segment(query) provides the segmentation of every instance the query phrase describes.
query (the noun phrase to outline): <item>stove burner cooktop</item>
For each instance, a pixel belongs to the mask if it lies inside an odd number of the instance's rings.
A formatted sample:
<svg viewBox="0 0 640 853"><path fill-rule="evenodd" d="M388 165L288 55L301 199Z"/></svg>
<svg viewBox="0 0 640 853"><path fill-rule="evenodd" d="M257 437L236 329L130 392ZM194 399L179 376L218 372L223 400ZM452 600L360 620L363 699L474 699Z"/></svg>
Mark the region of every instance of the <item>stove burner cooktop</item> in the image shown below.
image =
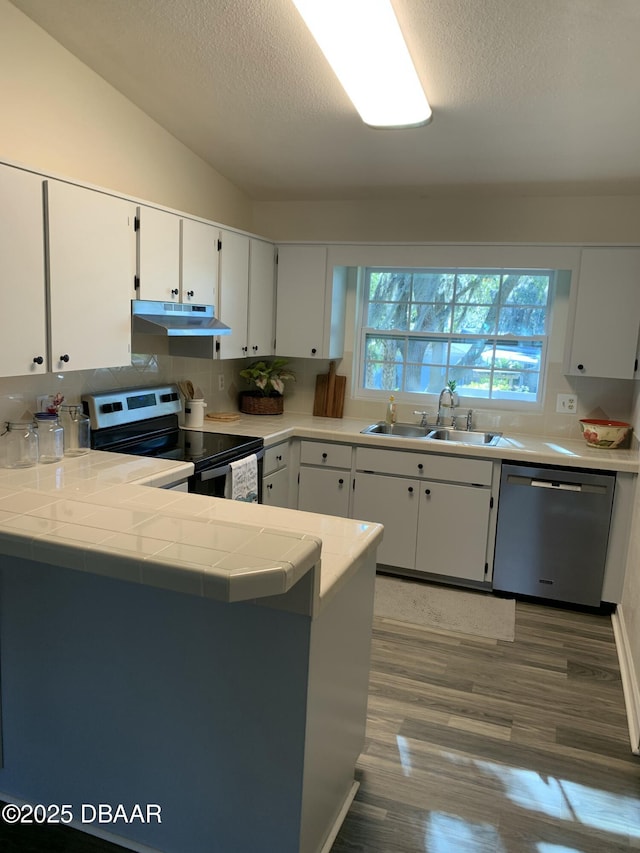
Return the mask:
<svg viewBox="0 0 640 853"><path fill-rule="evenodd" d="M100 450L192 462L197 472L223 466L261 450L265 444L262 438L182 429L178 427L178 413L182 408L177 387L173 385L128 389L84 396L82 401L91 421L92 448Z"/></svg>
<svg viewBox="0 0 640 853"><path fill-rule="evenodd" d="M259 451L263 446L263 438L185 430L179 429L163 435L150 435L130 443L121 443L116 447L104 447L100 449L133 454L194 463L196 472L205 468L222 466L240 457Z"/></svg>

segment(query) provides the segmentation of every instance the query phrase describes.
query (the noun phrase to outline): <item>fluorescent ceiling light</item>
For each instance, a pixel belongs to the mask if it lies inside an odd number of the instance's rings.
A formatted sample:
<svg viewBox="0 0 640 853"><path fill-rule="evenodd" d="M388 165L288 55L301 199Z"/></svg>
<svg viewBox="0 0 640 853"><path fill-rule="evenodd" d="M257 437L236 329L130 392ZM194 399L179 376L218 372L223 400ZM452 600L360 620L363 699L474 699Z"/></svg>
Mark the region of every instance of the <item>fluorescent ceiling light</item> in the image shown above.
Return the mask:
<svg viewBox="0 0 640 853"><path fill-rule="evenodd" d="M422 125L430 120L432 113L407 48L390 0L292 0L365 123L375 127L410 127Z"/></svg>

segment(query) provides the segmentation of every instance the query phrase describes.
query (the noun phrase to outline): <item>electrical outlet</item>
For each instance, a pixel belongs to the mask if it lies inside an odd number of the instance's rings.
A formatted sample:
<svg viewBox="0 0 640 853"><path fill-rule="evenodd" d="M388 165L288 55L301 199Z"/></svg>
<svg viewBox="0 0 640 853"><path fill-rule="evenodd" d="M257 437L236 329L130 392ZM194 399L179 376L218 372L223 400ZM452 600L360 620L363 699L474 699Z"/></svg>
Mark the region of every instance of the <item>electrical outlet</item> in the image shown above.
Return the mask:
<svg viewBox="0 0 640 853"><path fill-rule="evenodd" d="M575 414L577 413L578 400L576 395L572 394L558 394L557 399L556 412L560 413Z"/></svg>
<svg viewBox="0 0 640 853"><path fill-rule="evenodd" d="M219 374L218 377L218 390L220 391L224 391L225 387L225 378L223 374Z"/></svg>

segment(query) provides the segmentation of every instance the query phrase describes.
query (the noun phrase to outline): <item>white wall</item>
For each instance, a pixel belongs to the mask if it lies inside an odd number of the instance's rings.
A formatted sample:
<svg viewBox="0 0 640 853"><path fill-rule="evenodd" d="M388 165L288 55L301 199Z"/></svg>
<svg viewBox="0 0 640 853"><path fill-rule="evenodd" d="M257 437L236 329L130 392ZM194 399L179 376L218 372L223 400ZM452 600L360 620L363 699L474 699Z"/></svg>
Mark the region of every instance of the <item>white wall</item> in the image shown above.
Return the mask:
<svg viewBox="0 0 640 853"><path fill-rule="evenodd" d="M624 588L621 605L629 646L628 650L631 657L630 666L631 670L630 677L636 683L627 685L632 693L635 687L637 699L640 699L640 490L637 490L631 529ZM636 391L635 398L635 405L633 419L634 429L640 436L640 391ZM640 705L635 708L638 718L635 722L636 731L640 730Z"/></svg>
<svg viewBox="0 0 640 853"><path fill-rule="evenodd" d="M6 0L0 0L0 158L100 186L247 230L251 227L252 203L246 195L187 148L64 48Z"/></svg>
<svg viewBox="0 0 640 853"><path fill-rule="evenodd" d="M60 45L9 2L0 0L0 159L113 190L135 198L147 200L250 231L252 212L251 200ZM36 395L62 392L68 401L76 401L83 392L152 383L190 376L211 396L211 364L201 360L142 357L136 358L133 367L0 380L0 422L21 416L25 410L34 410Z"/></svg>
<svg viewBox="0 0 640 853"><path fill-rule="evenodd" d="M278 241L335 241L474 242L613 243L640 242L640 196L586 196L564 197L479 195L462 193L455 197L393 200L372 199L353 201L288 201L255 203L253 226L256 232Z"/></svg>

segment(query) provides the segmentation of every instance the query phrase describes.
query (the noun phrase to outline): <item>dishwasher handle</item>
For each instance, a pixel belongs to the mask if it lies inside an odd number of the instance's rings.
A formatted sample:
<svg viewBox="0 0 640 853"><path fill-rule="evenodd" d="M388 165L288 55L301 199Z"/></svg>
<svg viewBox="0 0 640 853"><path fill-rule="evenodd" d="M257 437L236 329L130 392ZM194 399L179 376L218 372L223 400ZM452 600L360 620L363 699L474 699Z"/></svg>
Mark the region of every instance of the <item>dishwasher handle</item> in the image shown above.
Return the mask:
<svg viewBox="0 0 640 853"><path fill-rule="evenodd" d="M577 493L600 494L606 494L609 487L607 485L585 482L579 482L575 483L554 479L543 479L539 477L532 477L513 474L509 473L506 479L506 484L513 486L522 486L538 488L544 488L559 492L561 491Z"/></svg>
<svg viewBox="0 0 640 853"><path fill-rule="evenodd" d="M545 488L578 492L582 491L582 484L570 483L555 481L551 481L536 479L531 479L529 486L540 488Z"/></svg>

